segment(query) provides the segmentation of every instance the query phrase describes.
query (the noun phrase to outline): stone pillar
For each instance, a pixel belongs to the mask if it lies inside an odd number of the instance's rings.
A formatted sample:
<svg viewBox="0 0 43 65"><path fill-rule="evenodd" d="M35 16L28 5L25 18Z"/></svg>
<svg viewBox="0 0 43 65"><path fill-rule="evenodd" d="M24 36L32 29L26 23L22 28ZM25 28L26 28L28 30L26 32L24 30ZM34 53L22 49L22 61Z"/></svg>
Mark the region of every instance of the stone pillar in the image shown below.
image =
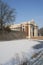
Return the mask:
<svg viewBox="0 0 43 65"><path fill-rule="evenodd" d="M31 36L31 31L30 33L31 29L31 25L29 23L28 28L28 37L30 40Z"/></svg>
<svg viewBox="0 0 43 65"><path fill-rule="evenodd" d="M34 37L37 37L38 35L38 27L36 25L34 28Z"/></svg>
<svg viewBox="0 0 43 65"><path fill-rule="evenodd" d="M33 36L33 26L31 24L31 31L30 32L32 38Z"/></svg>

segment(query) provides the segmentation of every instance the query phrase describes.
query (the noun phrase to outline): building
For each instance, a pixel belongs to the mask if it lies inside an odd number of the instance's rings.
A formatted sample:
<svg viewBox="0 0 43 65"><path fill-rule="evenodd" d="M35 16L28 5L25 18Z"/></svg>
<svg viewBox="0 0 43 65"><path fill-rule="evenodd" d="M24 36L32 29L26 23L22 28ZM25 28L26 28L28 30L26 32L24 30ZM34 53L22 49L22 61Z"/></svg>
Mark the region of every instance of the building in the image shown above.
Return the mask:
<svg viewBox="0 0 43 65"><path fill-rule="evenodd" d="M27 39L28 38L37 37L38 35L38 27L36 23L35 24L34 20L31 20L31 21L20 23L22 24L15 24L10 26L11 30L22 31L24 31L26 34Z"/></svg>

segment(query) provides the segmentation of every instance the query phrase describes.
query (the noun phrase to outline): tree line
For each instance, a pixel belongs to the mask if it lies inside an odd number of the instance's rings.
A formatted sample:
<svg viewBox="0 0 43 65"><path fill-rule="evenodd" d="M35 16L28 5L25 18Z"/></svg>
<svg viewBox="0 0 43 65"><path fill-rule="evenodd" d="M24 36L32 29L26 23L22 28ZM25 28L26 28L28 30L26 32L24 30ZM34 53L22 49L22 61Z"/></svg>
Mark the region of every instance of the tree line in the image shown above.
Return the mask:
<svg viewBox="0 0 43 65"><path fill-rule="evenodd" d="M38 30L40 31L38 31L40 36L43 36L43 27L42 27Z"/></svg>
<svg viewBox="0 0 43 65"><path fill-rule="evenodd" d="M15 7L14 9L10 7L9 6L8 4L1 0L0 1L0 30L4 30L5 27L11 25L9 24L13 24L15 20Z"/></svg>

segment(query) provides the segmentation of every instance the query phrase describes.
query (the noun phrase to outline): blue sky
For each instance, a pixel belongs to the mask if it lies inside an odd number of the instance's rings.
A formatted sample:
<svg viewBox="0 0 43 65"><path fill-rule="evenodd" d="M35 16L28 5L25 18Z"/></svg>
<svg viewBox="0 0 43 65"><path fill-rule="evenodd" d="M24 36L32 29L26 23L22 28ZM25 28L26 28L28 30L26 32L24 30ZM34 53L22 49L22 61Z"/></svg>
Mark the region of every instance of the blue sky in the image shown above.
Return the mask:
<svg viewBox="0 0 43 65"><path fill-rule="evenodd" d="M39 27L43 27L43 0L4 0L2 1L7 2L10 7L15 8L17 13L16 14L16 18L15 23L19 23L27 21L34 19L36 23L37 23Z"/></svg>

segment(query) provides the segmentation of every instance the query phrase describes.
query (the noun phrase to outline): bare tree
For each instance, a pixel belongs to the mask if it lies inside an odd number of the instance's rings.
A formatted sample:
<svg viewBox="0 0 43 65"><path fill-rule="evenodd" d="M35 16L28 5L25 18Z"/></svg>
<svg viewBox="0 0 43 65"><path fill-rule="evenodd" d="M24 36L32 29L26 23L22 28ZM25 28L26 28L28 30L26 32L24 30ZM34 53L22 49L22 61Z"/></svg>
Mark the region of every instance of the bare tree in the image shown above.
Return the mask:
<svg viewBox="0 0 43 65"><path fill-rule="evenodd" d="M43 28L42 26L39 30L39 35L43 36Z"/></svg>
<svg viewBox="0 0 43 65"><path fill-rule="evenodd" d="M7 4L8 3L5 3L1 0L0 1L0 26L1 30L3 30L3 26L11 24L15 21L15 9L10 8Z"/></svg>

